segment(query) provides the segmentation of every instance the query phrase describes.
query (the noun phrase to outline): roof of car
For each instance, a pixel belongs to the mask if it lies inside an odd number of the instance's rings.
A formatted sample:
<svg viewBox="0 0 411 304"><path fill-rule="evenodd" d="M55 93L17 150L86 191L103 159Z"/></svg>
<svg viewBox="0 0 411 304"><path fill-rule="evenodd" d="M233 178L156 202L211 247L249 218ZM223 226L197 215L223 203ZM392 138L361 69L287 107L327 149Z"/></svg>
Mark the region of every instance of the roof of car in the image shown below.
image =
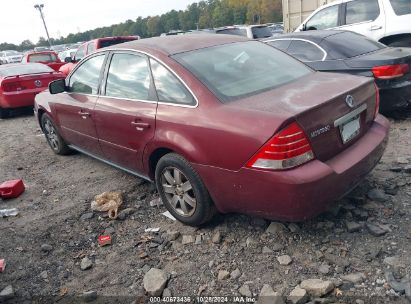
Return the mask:
<svg viewBox="0 0 411 304"><path fill-rule="evenodd" d="M328 30L313 30L311 31L296 32L285 34L280 35L273 38L269 38L266 40L271 40L289 38L298 38L307 39L315 41L320 41L330 36L332 36L338 34L345 33L348 31Z"/></svg>
<svg viewBox="0 0 411 304"><path fill-rule="evenodd" d="M248 41L249 39L239 36L231 35L201 34L193 34L191 35L179 35L159 37L150 38L132 41L116 45L106 48L107 49L133 49L138 50L142 49L162 52L167 55L171 55L184 52L225 44L233 43L237 42Z"/></svg>

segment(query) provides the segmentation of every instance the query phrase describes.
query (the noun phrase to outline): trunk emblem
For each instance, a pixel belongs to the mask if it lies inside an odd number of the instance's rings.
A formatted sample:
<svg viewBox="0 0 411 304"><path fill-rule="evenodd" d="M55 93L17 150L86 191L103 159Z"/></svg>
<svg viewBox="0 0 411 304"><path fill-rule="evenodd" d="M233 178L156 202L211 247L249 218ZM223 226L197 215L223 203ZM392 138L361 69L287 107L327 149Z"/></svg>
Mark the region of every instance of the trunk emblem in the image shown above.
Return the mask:
<svg viewBox="0 0 411 304"><path fill-rule="evenodd" d="M351 108L355 107L354 106L354 100L353 96L349 95L348 96L347 94L346 99L345 101L347 105Z"/></svg>
<svg viewBox="0 0 411 304"><path fill-rule="evenodd" d="M36 87L41 87L42 86L42 82L39 80L35 80L34 83Z"/></svg>

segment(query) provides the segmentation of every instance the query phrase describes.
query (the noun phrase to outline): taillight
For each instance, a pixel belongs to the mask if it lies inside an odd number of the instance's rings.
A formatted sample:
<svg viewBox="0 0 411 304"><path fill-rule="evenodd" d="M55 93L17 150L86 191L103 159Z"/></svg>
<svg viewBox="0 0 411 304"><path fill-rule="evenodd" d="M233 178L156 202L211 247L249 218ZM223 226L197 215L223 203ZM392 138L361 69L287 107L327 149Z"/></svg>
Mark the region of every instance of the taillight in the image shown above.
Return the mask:
<svg viewBox="0 0 411 304"><path fill-rule="evenodd" d="M379 79L391 79L401 77L410 72L410 68L409 64L396 64L394 65L389 65L373 67L372 71L375 77Z"/></svg>
<svg viewBox="0 0 411 304"><path fill-rule="evenodd" d="M307 137L299 125L295 121L275 135L259 150L255 156L253 156L246 166L250 168L268 169L275 170L288 169L302 164L314 159L314 155Z"/></svg>
<svg viewBox="0 0 411 304"><path fill-rule="evenodd" d="M3 82L1 86L4 92L9 92L20 91L22 90L21 83L19 82L5 82L4 84Z"/></svg>
<svg viewBox="0 0 411 304"><path fill-rule="evenodd" d="M375 111L374 109L374 121L379 112L380 100L379 88L378 87L375 82L374 84L376 92Z"/></svg>

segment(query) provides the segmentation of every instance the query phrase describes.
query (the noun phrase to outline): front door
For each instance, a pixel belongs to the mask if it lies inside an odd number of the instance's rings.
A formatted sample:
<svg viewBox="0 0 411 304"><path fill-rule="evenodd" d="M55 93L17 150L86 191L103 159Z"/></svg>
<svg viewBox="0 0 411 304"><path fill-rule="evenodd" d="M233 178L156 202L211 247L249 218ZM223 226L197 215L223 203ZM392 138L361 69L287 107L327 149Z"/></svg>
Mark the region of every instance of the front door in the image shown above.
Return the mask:
<svg viewBox="0 0 411 304"><path fill-rule="evenodd" d="M157 103L154 89L148 62L146 56L134 53L122 52L112 54L105 81L105 85L95 107L95 120L97 132L101 148L104 154L104 158L124 168L137 172L143 172L142 161L142 157L145 145L154 137Z"/></svg>
<svg viewBox="0 0 411 304"><path fill-rule="evenodd" d="M81 63L76 69L67 81L67 92L60 95L60 102L56 104L56 108L57 118L61 126L63 136L67 142L90 153L97 155L101 155L101 150L99 146L94 120L94 108L96 103L105 55L100 53L98 56L94 56Z"/></svg>

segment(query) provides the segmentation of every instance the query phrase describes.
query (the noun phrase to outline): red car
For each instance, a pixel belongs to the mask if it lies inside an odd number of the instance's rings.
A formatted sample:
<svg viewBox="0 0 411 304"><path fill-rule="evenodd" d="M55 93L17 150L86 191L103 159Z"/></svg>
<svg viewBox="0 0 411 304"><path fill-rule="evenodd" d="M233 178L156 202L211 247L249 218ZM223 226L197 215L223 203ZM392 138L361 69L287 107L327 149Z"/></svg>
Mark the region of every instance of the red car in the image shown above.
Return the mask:
<svg viewBox="0 0 411 304"><path fill-rule="evenodd" d="M355 187L377 164L386 147L389 125L387 120L379 114L379 95L373 81L368 78L348 75L316 72L290 56L263 43L236 36L203 34L197 35L158 37L136 41L99 51L83 59L68 78L51 83L49 90L36 97L35 113L51 148L58 154L65 154L71 149L75 149L135 175L155 182L166 208L179 220L190 225L199 225L211 219L215 211L248 213L272 219L298 221L313 217L331 206L333 202Z"/></svg>
<svg viewBox="0 0 411 304"><path fill-rule="evenodd" d="M38 63L31 63L23 64L19 63L19 64L0 65L0 118L6 118L9 114L10 109L29 106L33 106L35 95L46 89L51 81L64 78L62 74L53 70L45 65Z"/></svg>
<svg viewBox="0 0 411 304"><path fill-rule="evenodd" d="M66 64L65 64L60 68L60 72L61 72L67 76L73 69L77 63L79 61L86 56L94 52L98 49L122 43L137 40L141 38L138 36L118 36L114 37L108 37L91 40L81 45L78 49L74 56L73 61L70 56L65 59Z"/></svg>
<svg viewBox="0 0 411 304"><path fill-rule="evenodd" d="M64 65L65 63L60 60L55 52L51 51L44 51L42 52L34 52L25 54L21 62L24 63L41 63L46 65L56 71L59 71L60 67Z"/></svg>

